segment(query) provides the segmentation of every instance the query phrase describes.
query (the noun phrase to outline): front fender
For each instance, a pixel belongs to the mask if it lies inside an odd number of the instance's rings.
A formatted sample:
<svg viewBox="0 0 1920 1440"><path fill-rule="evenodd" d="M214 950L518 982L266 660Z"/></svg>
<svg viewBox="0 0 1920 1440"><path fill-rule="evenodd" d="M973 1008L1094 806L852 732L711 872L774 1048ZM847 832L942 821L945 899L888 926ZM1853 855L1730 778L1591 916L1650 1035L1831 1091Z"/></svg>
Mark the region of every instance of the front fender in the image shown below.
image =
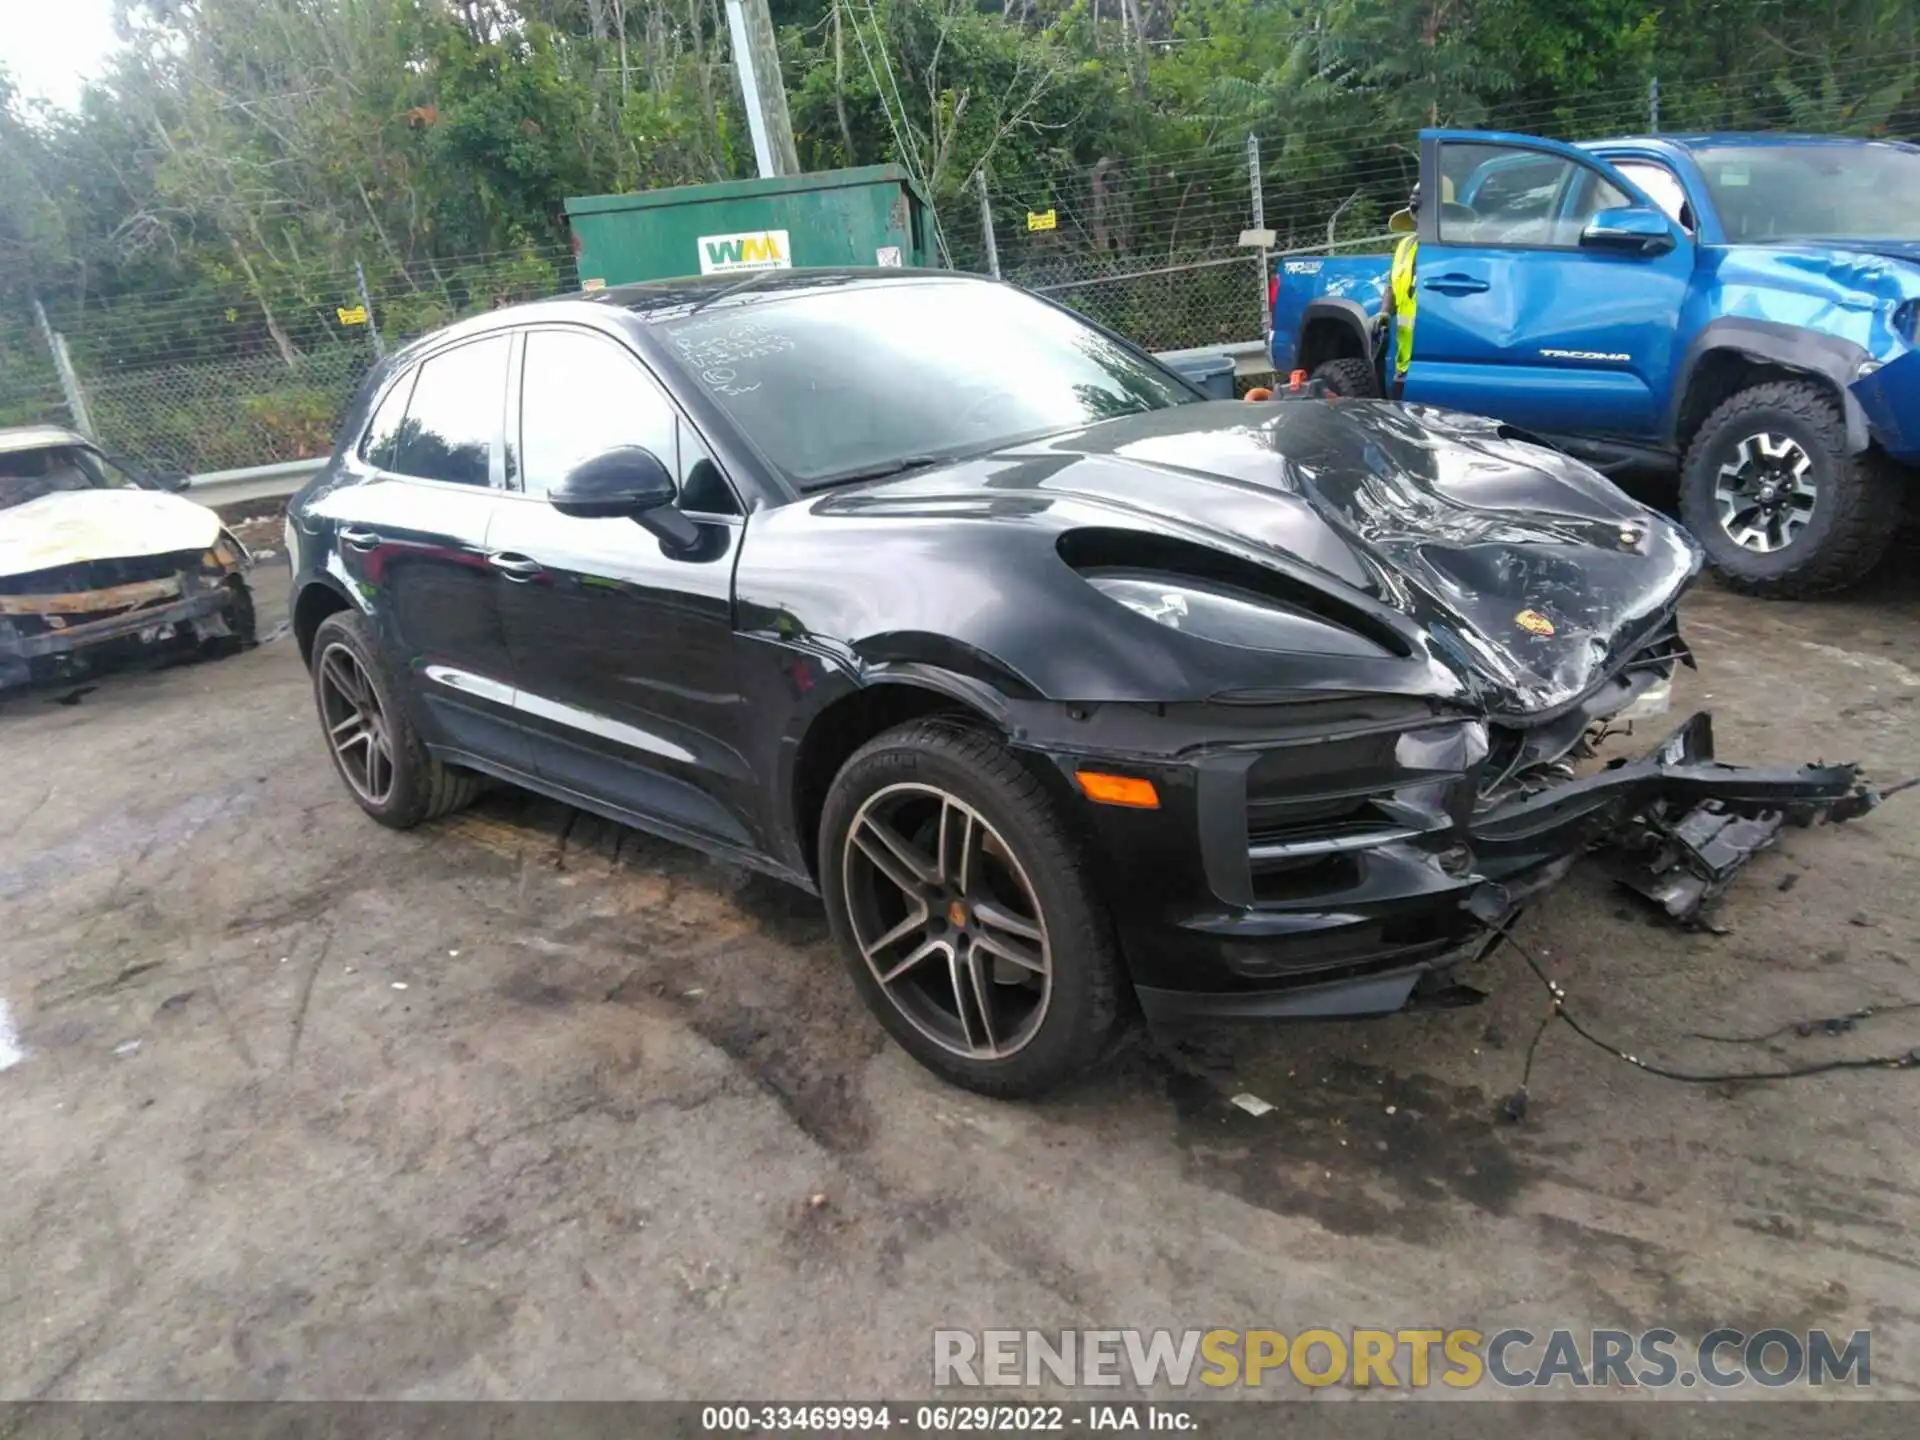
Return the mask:
<svg viewBox="0 0 1920 1440"><path fill-rule="evenodd" d="M1864 345L1790 324L1762 320L1727 317L1710 322L1693 340L1683 356L1669 402L1665 433L1676 449L1683 447L1688 437L1683 434L1687 399L1702 364L1717 353L1734 353L1752 360L1819 377L1830 384L1844 409L1850 448L1856 453L1866 450L1874 439L1869 417L1853 387L1863 365L1870 357Z"/></svg>

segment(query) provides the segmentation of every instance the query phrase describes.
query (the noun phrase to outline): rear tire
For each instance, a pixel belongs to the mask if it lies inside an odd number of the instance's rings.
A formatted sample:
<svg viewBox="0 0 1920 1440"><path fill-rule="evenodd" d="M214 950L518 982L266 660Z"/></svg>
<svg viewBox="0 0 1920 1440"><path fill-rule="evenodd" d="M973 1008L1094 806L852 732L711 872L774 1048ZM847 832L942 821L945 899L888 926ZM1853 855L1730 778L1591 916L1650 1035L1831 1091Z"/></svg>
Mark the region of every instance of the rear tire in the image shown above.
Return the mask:
<svg viewBox="0 0 1920 1440"><path fill-rule="evenodd" d="M1344 358L1324 362L1313 371L1310 380L1319 382L1324 392L1339 397L1358 399L1382 399L1382 391L1372 362L1359 358Z"/></svg>
<svg viewBox="0 0 1920 1440"><path fill-rule="evenodd" d="M482 777L443 763L430 754L403 706L401 688L372 637L366 621L357 612L345 611L328 616L316 630L312 648L312 679L321 728L337 772L358 805L378 823L403 830L462 808L481 792Z"/></svg>
<svg viewBox="0 0 1920 1440"><path fill-rule="evenodd" d="M1123 992L1121 966L1107 911L1098 898L1079 843L1048 791L994 736L951 719L931 718L888 730L855 753L835 778L824 807L819 838L821 887L834 935L861 997L893 1038L925 1067L956 1085L996 1097L1034 1097L1089 1069L1105 1054L1119 1027Z"/></svg>
<svg viewBox="0 0 1920 1440"><path fill-rule="evenodd" d="M1780 381L1756 385L1727 398L1709 415L1687 449L1680 496L1681 516L1723 581L1738 591L1768 598L1797 598L1839 590L1862 580L1885 554L1901 510L1899 479L1879 456L1849 451L1844 414L1829 389L1815 381Z"/></svg>

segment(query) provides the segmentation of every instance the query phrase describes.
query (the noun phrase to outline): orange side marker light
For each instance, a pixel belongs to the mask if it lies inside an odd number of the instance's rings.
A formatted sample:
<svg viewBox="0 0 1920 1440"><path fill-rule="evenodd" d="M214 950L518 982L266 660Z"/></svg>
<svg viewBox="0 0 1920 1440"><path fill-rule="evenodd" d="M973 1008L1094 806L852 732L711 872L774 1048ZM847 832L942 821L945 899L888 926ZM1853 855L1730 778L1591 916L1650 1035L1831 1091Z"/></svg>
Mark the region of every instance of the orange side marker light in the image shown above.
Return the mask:
<svg viewBox="0 0 1920 1440"><path fill-rule="evenodd" d="M1159 809L1159 798L1152 782L1145 779L1085 770L1076 771L1076 779L1082 791L1089 800L1099 803L1129 808Z"/></svg>

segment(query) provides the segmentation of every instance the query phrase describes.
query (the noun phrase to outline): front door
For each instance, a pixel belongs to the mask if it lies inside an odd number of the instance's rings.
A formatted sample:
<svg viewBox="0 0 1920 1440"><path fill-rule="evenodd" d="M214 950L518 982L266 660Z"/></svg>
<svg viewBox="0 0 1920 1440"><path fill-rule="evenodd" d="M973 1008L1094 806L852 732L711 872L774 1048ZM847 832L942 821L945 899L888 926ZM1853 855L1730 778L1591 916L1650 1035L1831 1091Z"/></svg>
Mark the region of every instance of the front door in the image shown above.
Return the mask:
<svg viewBox="0 0 1920 1440"><path fill-rule="evenodd" d="M1548 141L1466 134L1423 135L1422 207L1416 277L1418 303L1413 355L1403 398L1497 418L1547 434L1653 441L1662 431L1676 334L1694 263L1693 241L1675 228L1673 249L1653 256L1583 246L1582 234L1598 211L1652 204L1623 177L1579 150Z"/></svg>
<svg viewBox="0 0 1920 1440"><path fill-rule="evenodd" d="M735 669L731 602L733 570L744 522L732 493L700 439L638 359L613 339L587 330L551 327L526 331L520 367L518 498L510 499L488 540L496 564L505 567L501 604L519 692L517 704L535 750L537 773L556 787L606 802L675 836L757 848L755 785L736 742L746 717ZM569 518L547 504L545 493L583 460L627 444L652 450L680 480L682 510L697 518L704 538L692 553L674 553L634 520Z"/></svg>
<svg viewBox="0 0 1920 1440"><path fill-rule="evenodd" d="M396 379L379 403L366 433L347 462L359 479L320 498L313 508L333 521L342 564L382 633L382 647L400 666L416 716L429 743L486 762L525 770L528 754L515 717L513 678L498 601L498 572L489 562L487 534L506 499L503 430L511 336L502 333L439 351Z"/></svg>

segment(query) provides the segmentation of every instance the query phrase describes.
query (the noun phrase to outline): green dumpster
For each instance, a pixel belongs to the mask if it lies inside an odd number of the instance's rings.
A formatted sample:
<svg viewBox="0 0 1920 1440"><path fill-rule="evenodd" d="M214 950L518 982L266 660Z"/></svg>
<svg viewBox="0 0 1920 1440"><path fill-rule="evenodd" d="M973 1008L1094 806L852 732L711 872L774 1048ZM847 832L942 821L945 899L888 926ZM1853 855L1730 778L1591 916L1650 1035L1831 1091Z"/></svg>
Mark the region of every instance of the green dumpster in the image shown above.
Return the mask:
<svg viewBox="0 0 1920 1440"><path fill-rule="evenodd" d="M566 203L583 289L653 279L815 266L923 266L934 262L934 218L929 203L901 167L885 165L773 178L660 189L642 193L568 198Z"/></svg>

